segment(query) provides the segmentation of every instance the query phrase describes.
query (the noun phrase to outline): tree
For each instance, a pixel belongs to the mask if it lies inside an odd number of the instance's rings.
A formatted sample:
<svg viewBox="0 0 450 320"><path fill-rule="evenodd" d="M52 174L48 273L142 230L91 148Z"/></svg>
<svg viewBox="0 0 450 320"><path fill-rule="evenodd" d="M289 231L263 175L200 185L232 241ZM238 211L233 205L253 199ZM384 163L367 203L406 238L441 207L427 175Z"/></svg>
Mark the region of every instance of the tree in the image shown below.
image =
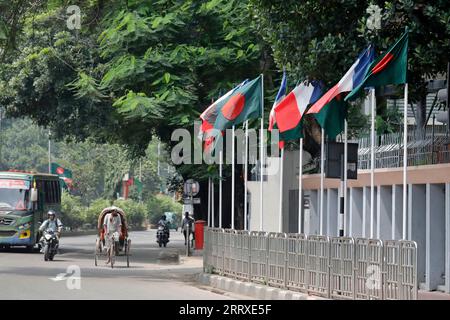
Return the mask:
<svg viewBox="0 0 450 320"><path fill-rule="evenodd" d="M73 171L74 189L71 194L80 196L83 204L87 205L97 198L114 198L116 189L121 185L124 174L129 173L136 178L139 174L139 159L129 159L125 147L113 144L97 144L90 140L78 143L52 142L52 161ZM48 172L48 131L37 126L28 119L6 119L0 142L3 151L1 155L0 170L16 169L21 170L29 170L39 172ZM144 200L160 189L160 179L157 175L156 169L157 165L157 154L153 152L157 145L157 141L150 143L145 156L141 159L142 167L143 196ZM161 157L160 161L162 166L167 167L167 158ZM137 193L134 199L138 200Z"/></svg>
<svg viewBox="0 0 450 320"><path fill-rule="evenodd" d="M424 126L424 120L426 89L426 80L440 73L444 73L450 49L450 13L448 1L433 1L435 2L402 0L398 1L363 1L359 0L331 1L285 1L251 0L258 20L258 30L272 46L276 63L280 67L284 66L294 79L321 80L330 86L336 83L353 62L358 53L370 42L374 43L378 51L383 51L403 33L405 27L408 26L410 31L409 58L409 77L411 100L418 103L421 116L417 117L418 126ZM377 4L383 9L382 22L382 29L378 31L368 29L365 24L369 16L366 10L370 4ZM318 142L319 136L313 134L314 126L307 124L307 129ZM352 126L351 120L348 126Z"/></svg>

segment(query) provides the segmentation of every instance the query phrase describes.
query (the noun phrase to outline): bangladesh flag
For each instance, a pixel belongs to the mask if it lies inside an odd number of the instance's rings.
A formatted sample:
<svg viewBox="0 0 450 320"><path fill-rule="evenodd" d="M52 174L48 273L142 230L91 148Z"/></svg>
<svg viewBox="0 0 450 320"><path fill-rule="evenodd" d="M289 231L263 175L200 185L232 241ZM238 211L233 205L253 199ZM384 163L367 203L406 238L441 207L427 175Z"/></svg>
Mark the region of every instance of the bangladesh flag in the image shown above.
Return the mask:
<svg viewBox="0 0 450 320"><path fill-rule="evenodd" d="M51 163L51 173L53 174L57 174L63 181L63 187L67 189L71 189L73 184L72 175L72 171L63 167L56 163Z"/></svg>
<svg viewBox="0 0 450 320"><path fill-rule="evenodd" d="M396 84L401 84L406 83L407 73L407 61L408 39L408 31L405 31L401 38L384 53L374 61L369 67L364 79L361 84L352 90L345 99L345 101L354 100L359 94L363 88L370 87L375 87Z"/></svg>
<svg viewBox="0 0 450 320"><path fill-rule="evenodd" d="M336 138L336 136L344 130L345 119L347 118L347 110L348 102L344 101L343 94L339 94L332 100L323 107L318 113L314 113L314 115L321 128L323 128L327 136L332 140Z"/></svg>
<svg viewBox="0 0 450 320"><path fill-rule="evenodd" d="M214 128L220 130L220 131L231 128L232 126L241 124L247 120L251 119L260 118L262 113L262 77L260 76L255 79L246 83L238 87L229 95L224 99L220 99L217 104L217 117L214 124Z"/></svg>

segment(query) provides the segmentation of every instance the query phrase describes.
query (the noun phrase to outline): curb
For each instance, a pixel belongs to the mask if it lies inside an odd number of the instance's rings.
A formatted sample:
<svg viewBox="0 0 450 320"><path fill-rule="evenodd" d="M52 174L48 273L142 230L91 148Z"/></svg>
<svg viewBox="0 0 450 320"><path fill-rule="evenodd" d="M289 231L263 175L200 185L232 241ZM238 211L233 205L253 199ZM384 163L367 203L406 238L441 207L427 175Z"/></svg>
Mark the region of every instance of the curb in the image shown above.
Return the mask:
<svg viewBox="0 0 450 320"><path fill-rule="evenodd" d="M218 275L206 273L200 273L197 280L202 284L207 286L241 295L250 297L261 300L328 300L321 297L308 295L304 293L288 290L272 287L265 285L241 281Z"/></svg>

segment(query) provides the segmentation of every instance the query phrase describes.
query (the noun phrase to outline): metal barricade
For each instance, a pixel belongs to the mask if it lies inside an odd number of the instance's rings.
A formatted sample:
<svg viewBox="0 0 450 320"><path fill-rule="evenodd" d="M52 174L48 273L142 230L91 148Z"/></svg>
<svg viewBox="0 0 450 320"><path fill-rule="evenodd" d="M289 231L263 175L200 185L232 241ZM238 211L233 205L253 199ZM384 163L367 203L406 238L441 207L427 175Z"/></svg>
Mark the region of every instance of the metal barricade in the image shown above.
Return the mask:
<svg viewBox="0 0 450 320"><path fill-rule="evenodd" d="M205 227L204 232L204 237L203 256L203 271L206 272L211 266L211 252L210 243L211 243L210 239L210 235L211 233L208 227Z"/></svg>
<svg viewBox="0 0 450 320"><path fill-rule="evenodd" d="M280 287L286 287L286 278L287 238L287 234L283 233L269 233L268 238L268 273L267 278L268 284L273 286Z"/></svg>
<svg viewBox="0 0 450 320"><path fill-rule="evenodd" d="M254 282L266 284L267 282L267 258L268 238L266 232L251 231L250 236L250 280Z"/></svg>
<svg viewBox="0 0 450 320"><path fill-rule="evenodd" d="M205 228L204 267L205 272L213 272L242 280L255 282L273 286L286 288L335 299L383 299L392 300L401 299L410 300L417 299L418 286L417 273L417 245L414 241L369 239L342 237L330 238L326 236L294 234L239 231L214 228Z"/></svg>
<svg viewBox="0 0 450 320"><path fill-rule="evenodd" d="M337 237L331 238L330 245L330 297L337 299L354 299L354 239L347 237Z"/></svg>
<svg viewBox="0 0 450 320"><path fill-rule="evenodd" d="M250 261L250 233L247 231L239 231L238 234L239 236L237 240L237 244L239 247L237 251L236 265L236 269L235 276L237 279L244 280L249 280L250 276L250 271L249 267Z"/></svg>
<svg viewBox="0 0 450 320"><path fill-rule="evenodd" d="M223 267L223 273L224 275L233 276L232 265L232 246L234 239L233 234L234 236L234 230L229 229L225 229L223 235L224 239L223 262L224 260Z"/></svg>
<svg viewBox="0 0 450 320"><path fill-rule="evenodd" d="M308 237L307 256L307 292L313 294L326 297L329 297L329 237L316 235L312 235Z"/></svg>
<svg viewBox="0 0 450 320"><path fill-rule="evenodd" d="M357 238L355 242L355 299L379 300L383 299L383 272L382 274L383 266L383 241L376 239Z"/></svg>
<svg viewBox="0 0 450 320"><path fill-rule="evenodd" d="M404 300L417 300L418 294L417 266L417 243L413 241L405 241L401 240L400 243L400 276L399 278L401 286L400 298Z"/></svg>
<svg viewBox="0 0 450 320"><path fill-rule="evenodd" d="M392 240L386 240L384 243L384 250L383 273L383 299L388 300L396 300L401 299L400 290L401 285L400 278L401 280L400 271L400 241Z"/></svg>
<svg viewBox="0 0 450 320"><path fill-rule="evenodd" d="M224 273L224 236L225 234L224 229L218 229L217 236L217 242L216 240L217 245L215 254L216 260L215 258L216 263L216 267L215 267L218 273L218 274L223 275Z"/></svg>
<svg viewBox="0 0 450 320"><path fill-rule="evenodd" d="M287 275L286 280L286 286L288 289L301 291L306 293L306 276L307 254L307 237L302 234L288 234L287 245L287 267L286 271Z"/></svg>

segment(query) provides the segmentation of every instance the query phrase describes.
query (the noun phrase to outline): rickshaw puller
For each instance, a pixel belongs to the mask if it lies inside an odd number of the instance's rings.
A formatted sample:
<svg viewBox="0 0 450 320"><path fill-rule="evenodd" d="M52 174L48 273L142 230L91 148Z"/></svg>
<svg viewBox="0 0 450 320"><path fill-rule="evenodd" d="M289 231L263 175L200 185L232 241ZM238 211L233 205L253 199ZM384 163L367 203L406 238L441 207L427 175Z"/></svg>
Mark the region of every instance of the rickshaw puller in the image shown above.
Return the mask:
<svg viewBox="0 0 450 320"><path fill-rule="evenodd" d="M108 213L104 218L104 223L103 223L105 238L106 243L105 244L108 254L108 258L106 264L110 264L110 251L112 247L113 236L116 243L116 248L118 248L119 242L119 238L122 237L122 224L121 219L117 211L113 211L112 213Z"/></svg>

